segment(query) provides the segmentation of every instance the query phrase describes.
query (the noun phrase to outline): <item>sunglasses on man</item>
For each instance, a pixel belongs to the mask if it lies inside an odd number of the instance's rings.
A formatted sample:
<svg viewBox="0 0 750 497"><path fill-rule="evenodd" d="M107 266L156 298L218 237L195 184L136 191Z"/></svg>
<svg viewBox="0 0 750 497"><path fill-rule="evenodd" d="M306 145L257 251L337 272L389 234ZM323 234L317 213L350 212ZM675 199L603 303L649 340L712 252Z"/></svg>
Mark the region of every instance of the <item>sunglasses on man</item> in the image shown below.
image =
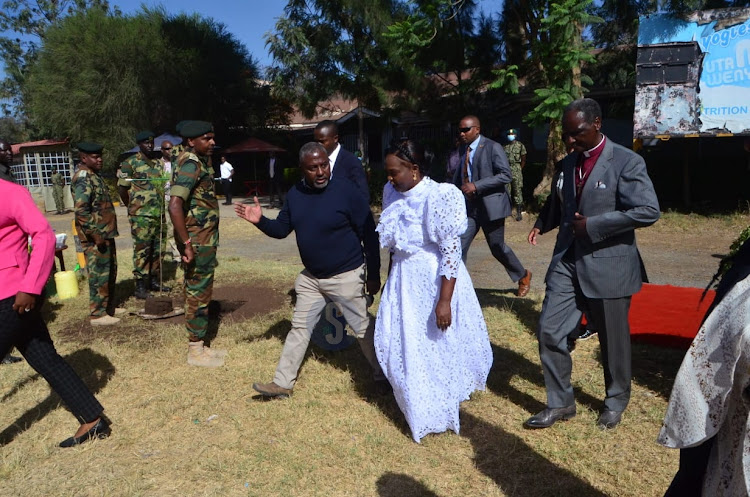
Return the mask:
<svg viewBox="0 0 750 497"><path fill-rule="evenodd" d="M458 132L461 133L466 133L472 129L478 127L476 126L471 126L469 127L462 127L458 128Z"/></svg>

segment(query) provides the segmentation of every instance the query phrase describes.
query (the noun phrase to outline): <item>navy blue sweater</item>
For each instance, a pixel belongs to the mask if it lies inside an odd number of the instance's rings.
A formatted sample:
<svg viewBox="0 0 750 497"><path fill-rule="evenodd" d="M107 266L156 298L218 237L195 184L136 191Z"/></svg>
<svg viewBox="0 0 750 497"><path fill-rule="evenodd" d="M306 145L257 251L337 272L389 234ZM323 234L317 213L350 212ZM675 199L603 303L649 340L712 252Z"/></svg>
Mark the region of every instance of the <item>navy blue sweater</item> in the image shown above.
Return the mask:
<svg viewBox="0 0 750 497"><path fill-rule="evenodd" d="M379 279L380 255L374 220L367 201L350 181L333 178L323 190L312 189L301 182L296 183L287 194L284 205L276 219L272 220L263 216L256 226L266 235L280 239L295 231L297 244L303 265L315 277L321 279L327 278L358 268L366 259L368 279Z"/></svg>

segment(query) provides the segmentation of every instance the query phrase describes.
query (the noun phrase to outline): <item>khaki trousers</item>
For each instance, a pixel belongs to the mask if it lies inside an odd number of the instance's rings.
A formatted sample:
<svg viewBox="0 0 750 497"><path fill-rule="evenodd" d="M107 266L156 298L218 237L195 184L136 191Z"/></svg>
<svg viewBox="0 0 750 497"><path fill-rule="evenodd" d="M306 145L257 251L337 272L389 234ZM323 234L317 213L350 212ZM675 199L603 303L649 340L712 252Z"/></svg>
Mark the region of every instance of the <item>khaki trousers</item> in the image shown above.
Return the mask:
<svg viewBox="0 0 750 497"><path fill-rule="evenodd" d="M377 361L374 348L374 318L368 314L365 290L365 271L364 266L324 279L317 279L305 269L298 276L295 283L296 301L292 322L292 328L286 338L281 356L274 377L274 383L283 388L293 389L298 373L308 347L314 326L318 321L326 305L326 297L335 304L353 330L363 352L373 371L374 380L381 380L385 378Z"/></svg>

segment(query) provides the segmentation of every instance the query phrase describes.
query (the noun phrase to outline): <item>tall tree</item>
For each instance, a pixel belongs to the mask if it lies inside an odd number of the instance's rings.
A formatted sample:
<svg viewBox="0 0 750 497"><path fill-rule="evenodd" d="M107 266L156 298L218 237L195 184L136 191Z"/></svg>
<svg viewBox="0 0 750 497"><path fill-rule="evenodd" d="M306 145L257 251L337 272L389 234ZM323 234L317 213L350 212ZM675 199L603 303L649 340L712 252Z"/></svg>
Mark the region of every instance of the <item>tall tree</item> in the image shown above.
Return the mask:
<svg viewBox="0 0 750 497"><path fill-rule="evenodd" d="M312 117L318 110L318 103L337 95L345 98L356 99L358 103L360 132L359 149L364 154L364 143L362 127L362 107L379 110L387 100L386 83L390 73L399 69L389 66L387 53L388 41L382 35L392 18L395 3L391 0L289 0L282 16L276 24L275 31L266 35L266 44L275 61L269 72L275 95L292 102L306 117Z"/></svg>
<svg viewBox="0 0 750 497"><path fill-rule="evenodd" d="M555 165L566 154L561 135L561 121L563 109L570 101L583 97L585 86L593 83L581 70L582 64L594 62L590 42L583 40L582 33L588 26L602 20L586 12L593 0L505 0L502 25L508 61L516 64L522 69L517 73L507 68L496 71L498 78L494 84L495 88L516 86L519 73L526 79L526 86L534 89L534 109L523 119L534 126L548 125L547 159L543 177L534 190L535 198L543 198L549 191Z"/></svg>
<svg viewBox="0 0 750 497"><path fill-rule="evenodd" d="M401 4L401 11L406 15L390 24L385 36L394 42L391 48L391 60L396 61L404 70L405 79L401 82L404 93L410 100L401 102L401 107L414 111L425 111L435 120L454 119L457 112L465 111L473 106L477 95L492 76L491 71L501 58L500 40L491 17L477 11L477 3L473 0L411 0Z"/></svg>
<svg viewBox="0 0 750 497"><path fill-rule="evenodd" d="M72 15L93 8L105 11L109 10L109 1L103 0L4 0L0 12L0 48L0 59L4 65L5 77L0 83L0 105L5 115L14 111L19 114L23 114L23 87L27 71L34 60L49 27L54 25L67 15Z"/></svg>
<svg viewBox="0 0 750 497"><path fill-rule="evenodd" d="M232 130L256 126L255 115L264 115L268 107L266 94L257 84L257 68L244 48L219 24L209 19L182 15L170 17L162 10L146 10L134 16L112 16L101 10L92 9L70 16L48 29L36 60L29 72L26 84L30 120L47 136L67 136L74 140L84 139L98 141L106 145L108 165L121 150L130 148L136 131L145 127L157 131L172 130L177 121L185 119L205 119L213 122L224 140Z"/></svg>

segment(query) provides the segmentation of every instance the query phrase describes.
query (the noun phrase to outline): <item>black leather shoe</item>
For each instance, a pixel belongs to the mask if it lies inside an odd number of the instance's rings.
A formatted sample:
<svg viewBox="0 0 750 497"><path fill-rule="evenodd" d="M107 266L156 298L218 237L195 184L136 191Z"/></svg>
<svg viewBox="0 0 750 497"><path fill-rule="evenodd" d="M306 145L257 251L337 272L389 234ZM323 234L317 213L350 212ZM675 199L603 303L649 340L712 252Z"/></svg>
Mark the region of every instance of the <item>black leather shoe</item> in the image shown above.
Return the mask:
<svg viewBox="0 0 750 497"><path fill-rule="evenodd" d="M61 442L58 446L65 448L76 446L94 438L102 439L108 437L111 433L111 429L109 424L103 416L94 426L85 433L79 437L71 437Z"/></svg>
<svg viewBox="0 0 750 497"><path fill-rule="evenodd" d="M576 405L559 408L547 408L528 419L524 424L526 427L535 429L542 428L547 428L551 426L559 420L568 420L576 416Z"/></svg>
<svg viewBox="0 0 750 497"><path fill-rule="evenodd" d="M578 340L586 340L592 337L598 333L597 331L589 328L584 329L586 330L581 330L581 331L578 337Z"/></svg>
<svg viewBox="0 0 750 497"><path fill-rule="evenodd" d="M597 422L597 426L601 429L613 429L620 423L623 411L616 411L605 409L600 415Z"/></svg>

